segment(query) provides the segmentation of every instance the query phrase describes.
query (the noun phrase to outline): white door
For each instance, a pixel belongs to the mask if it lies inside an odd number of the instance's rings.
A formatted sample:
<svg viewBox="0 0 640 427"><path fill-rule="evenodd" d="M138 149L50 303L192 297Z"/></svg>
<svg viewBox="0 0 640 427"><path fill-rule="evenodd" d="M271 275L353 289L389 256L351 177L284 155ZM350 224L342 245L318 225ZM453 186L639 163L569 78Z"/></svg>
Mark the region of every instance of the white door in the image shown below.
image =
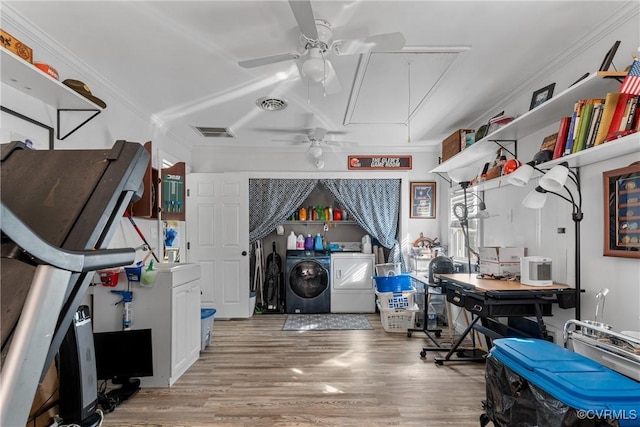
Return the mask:
<svg viewBox="0 0 640 427"><path fill-rule="evenodd" d="M188 242L187 246L188 262L200 263L201 271L202 306L216 309L216 319L243 318L251 317L251 310L249 300L249 249L248 178L246 174L236 173L193 173L187 175L187 201L186 222Z"/></svg>

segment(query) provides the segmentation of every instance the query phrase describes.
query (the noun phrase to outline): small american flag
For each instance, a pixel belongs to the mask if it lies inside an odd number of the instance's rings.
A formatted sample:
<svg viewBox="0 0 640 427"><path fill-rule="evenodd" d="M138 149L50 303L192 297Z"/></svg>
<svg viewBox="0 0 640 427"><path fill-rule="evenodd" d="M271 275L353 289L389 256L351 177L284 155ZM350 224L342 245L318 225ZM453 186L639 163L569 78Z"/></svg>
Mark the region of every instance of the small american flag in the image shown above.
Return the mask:
<svg viewBox="0 0 640 427"><path fill-rule="evenodd" d="M626 93L634 95L640 95L640 61L635 58L633 63L619 90L620 93Z"/></svg>

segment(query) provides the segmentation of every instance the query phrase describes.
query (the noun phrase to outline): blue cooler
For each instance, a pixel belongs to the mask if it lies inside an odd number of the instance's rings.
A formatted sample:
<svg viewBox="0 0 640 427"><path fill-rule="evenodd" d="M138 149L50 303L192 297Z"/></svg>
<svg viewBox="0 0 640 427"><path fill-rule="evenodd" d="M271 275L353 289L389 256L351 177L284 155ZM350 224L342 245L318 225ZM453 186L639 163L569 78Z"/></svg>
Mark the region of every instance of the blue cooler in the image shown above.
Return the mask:
<svg viewBox="0 0 640 427"><path fill-rule="evenodd" d="M543 426L578 426L594 420L618 420L605 425L640 426L640 383L618 373L586 357L547 341L534 339L504 338L495 340L487 360L485 377L487 396L483 426L490 419L495 426L537 425Z"/></svg>

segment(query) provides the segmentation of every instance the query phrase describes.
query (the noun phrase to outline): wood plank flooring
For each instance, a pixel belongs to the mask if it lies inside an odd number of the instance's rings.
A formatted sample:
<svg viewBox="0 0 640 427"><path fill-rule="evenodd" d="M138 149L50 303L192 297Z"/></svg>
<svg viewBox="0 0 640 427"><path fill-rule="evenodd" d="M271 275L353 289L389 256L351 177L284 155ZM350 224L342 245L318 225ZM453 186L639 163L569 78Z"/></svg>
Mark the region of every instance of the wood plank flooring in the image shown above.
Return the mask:
<svg viewBox="0 0 640 427"><path fill-rule="evenodd" d="M435 353L429 352L426 359L421 359L419 353L424 345L431 345L422 332L415 332L410 339L405 333L388 333L383 330L378 313L367 315L375 330L317 331L281 331L286 315L256 315L249 319L224 321L214 320L212 344L202 353L200 359L170 388L146 388L105 416L102 426L156 426L160 427L227 426L478 426L485 394L484 363L453 363L437 366L433 361Z"/></svg>

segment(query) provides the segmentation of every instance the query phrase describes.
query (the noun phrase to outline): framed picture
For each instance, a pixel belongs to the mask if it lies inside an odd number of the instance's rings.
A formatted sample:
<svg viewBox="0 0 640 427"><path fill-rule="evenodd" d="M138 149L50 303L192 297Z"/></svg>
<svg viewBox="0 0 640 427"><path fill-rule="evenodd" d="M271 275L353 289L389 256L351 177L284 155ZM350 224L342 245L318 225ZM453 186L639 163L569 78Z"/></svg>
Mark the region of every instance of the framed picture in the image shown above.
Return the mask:
<svg viewBox="0 0 640 427"><path fill-rule="evenodd" d="M33 149L47 150L54 148L54 130L53 128L3 106L0 106L0 143L8 143L14 141L19 141L23 142L29 147Z"/></svg>
<svg viewBox="0 0 640 427"><path fill-rule="evenodd" d="M410 218L419 218L434 219L436 216L436 182L410 182Z"/></svg>
<svg viewBox="0 0 640 427"><path fill-rule="evenodd" d="M599 69L599 71L608 71L608 70L612 63L614 57L621 42L620 41L616 41L606 54L601 65Z"/></svg>
<svg viewBox="0 0 640 427"><path fill-rule="evenodd" d="M533 93L530 106L530 111L548 100L552 98L553 93L555 86L555 82L543 88L538 90Z"/></svg>
<svg viewBox="0 0 640 427"><path fill-rule="evenodd" d="M604 256L632 258L640 258L640 162L636 162L624 168L603 172L604 220Z"/></svg>

